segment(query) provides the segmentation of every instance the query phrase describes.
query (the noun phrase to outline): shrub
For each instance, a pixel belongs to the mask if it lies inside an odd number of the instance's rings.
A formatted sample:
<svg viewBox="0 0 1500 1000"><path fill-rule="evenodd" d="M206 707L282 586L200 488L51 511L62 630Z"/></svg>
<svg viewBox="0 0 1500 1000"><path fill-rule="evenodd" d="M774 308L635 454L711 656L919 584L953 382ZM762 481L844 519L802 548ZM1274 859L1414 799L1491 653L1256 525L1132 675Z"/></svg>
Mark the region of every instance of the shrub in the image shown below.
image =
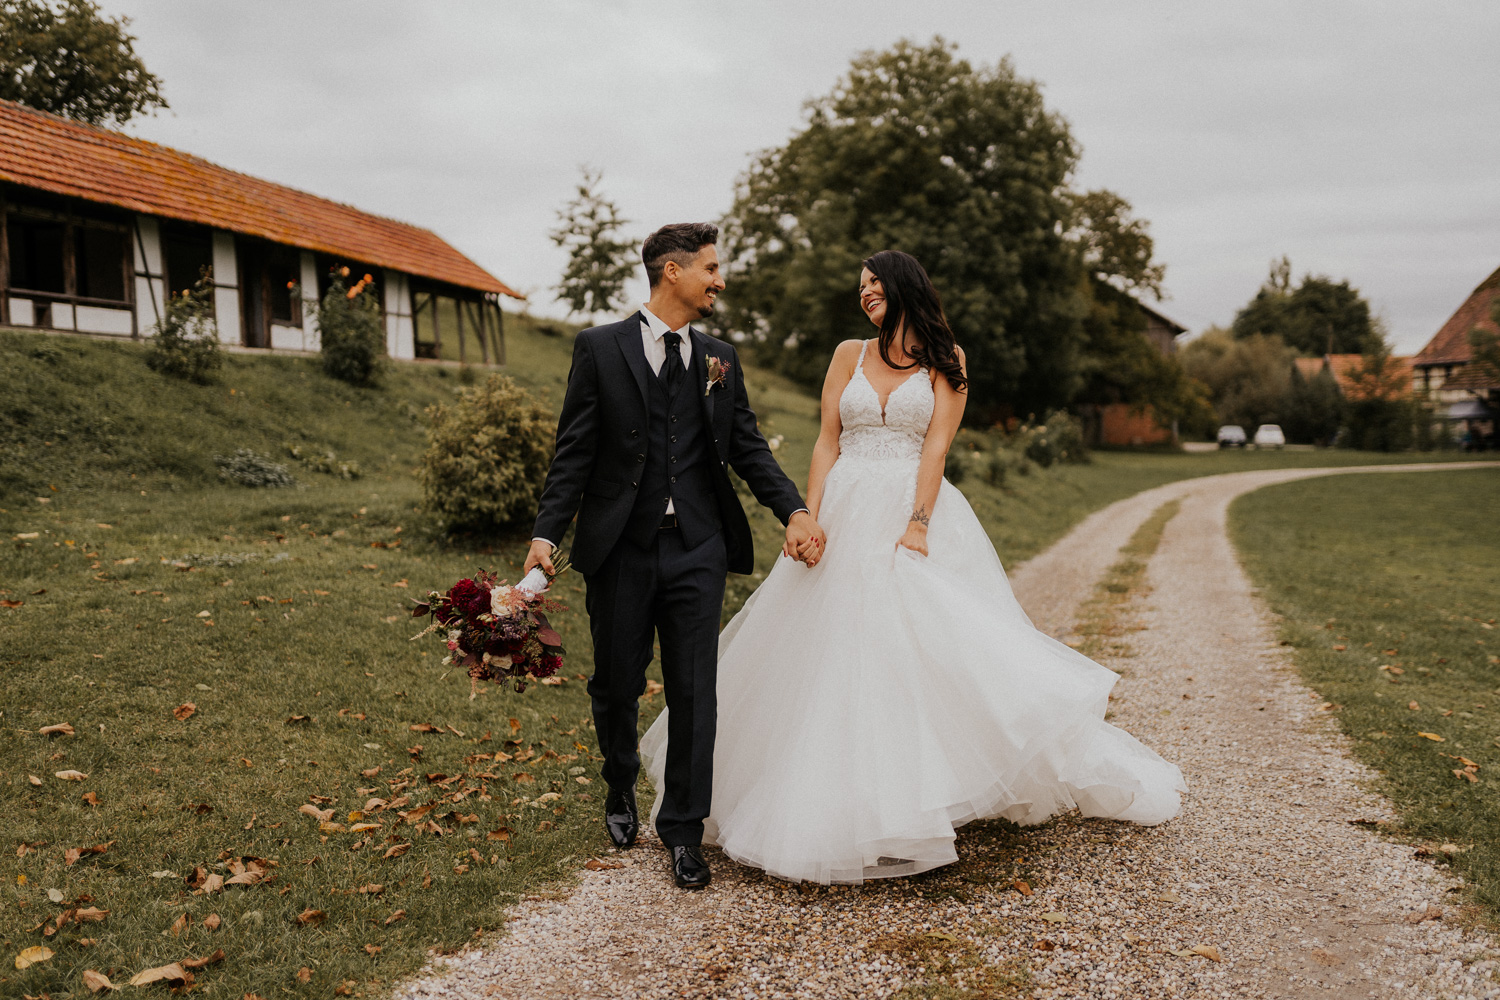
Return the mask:
<svg viewBox="0 0 1500 1000"><path fill-rule="evenodd" d="M493 373L479 385L458 390L453 404L429 407L428 445L419 475L424 490L424 508L438 515L449 528L502 529L529 522L536 512L538 500L553 453L555 425L551 414L509 377Z"/></svg>
<svg viewBox="0 0 1500 1000"><path fill-rule="evenodd" d="M210 384L216 381L223 362L213 310L213 288L211 270L205 268L192 289L170 298L149 342L146 357L148 367L166 376L184 379L199 384Z"/></svg>
<svg viewBox="0 0 1500 1000"><path fill-rule="evenodd" d="M361 478L362 471L358 463L351 460L340 460L332 449L325 449L319 452L309 447L288 442L286 448L289 455L314 471L336 476L349 480Z"/></svg>
<svg viewBox="0 0 1500 1000"><path fill-rule="evenodd" d="M1049 414L1043 424L1027 423L1017 430L1011 444L1021 455L1045 469L1057 462L1076 464L1089 462L1081 423L1077 418L1063 411L1056 411Z"/></svg>
<svg viewBox="0 0 1500 1000"><path fill-rule="evenodd" d="M356 386L372 386L378 383L385 351L385 333L379 305L371 288L372 275L365 274L354 285L348 285L349 268L344 266L333 270L330 284L319 305L317 315L323 371L328 375Z"/></svg>
<svg viewBox="0 0 1500 1000"><path fill-rule="evenodd" d="M944 477L950 484L957 485L962 482L967 473L967 464L962 454L950 449L945 460Z"/></svg>
<svg viewBox="0 0 1500 1000"><path fill-rule="evenodd" d="M276 488L293 486L295 482L286 467L249 449L237 449L232 456L214 456L213 460L218 468L220 478L251 488Z"/></svg>

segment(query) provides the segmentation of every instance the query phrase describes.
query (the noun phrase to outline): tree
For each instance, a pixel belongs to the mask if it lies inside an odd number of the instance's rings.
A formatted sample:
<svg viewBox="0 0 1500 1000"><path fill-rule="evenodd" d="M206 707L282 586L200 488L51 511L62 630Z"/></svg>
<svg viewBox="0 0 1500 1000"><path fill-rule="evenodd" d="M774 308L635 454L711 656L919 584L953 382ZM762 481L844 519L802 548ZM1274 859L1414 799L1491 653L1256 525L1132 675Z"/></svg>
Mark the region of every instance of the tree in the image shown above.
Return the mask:
<svg viewBox="0 0 1500 1000"><path fill-rule="evenodd" d="M838 341L871 334L855 299L860 260L886 247L908 251L924 264L938 289L959 342L967 352L971 381L969 417L982 420L1009 412L1038 414L1070 402L1079 386L1077 364L1087 303L1079 295L1082 264L1065 231L1077 217L1066 184L1079 154L1064 120L1046 108L1037 84L1018 77L1009 60L979 68L955 56L953 46L938 38L924 46L902 40L887 51L862 53L830 93L808 103L805 126L784 145L761 153L740 179L724 228L730 275L724 325L751 340L758 358L809 384L817 384Z"/></svg>
<svg viewBox="0 0 1500 1000"><path fill-rule="evenodd" d="M1078 250L1085 270L1095 279L1113 287L1149 295L1159 301L1162 297L1162 282L1165 276L1165 266L1154 261L1154 243L1145 220L1134 218L1130 204L1122 197L1108 190L1098 190L1080 194L1069 194L1067 198L1070 214L1069 234Z"/></svg>
<svg viewBox="0 0 1500 1000"><path fill-rule="evenodd" d="M568 251L568 264L556 289L560 299L570 306L570 314L587 313L591 318L601 312L608 312L623 302L625 283L633 271L636 262L634 242L620 238L621 229L628 223L620 215L617 206L598 191L603 175L584 166L575 195L558 213L559 225L550 235L554 243Z"/></svg>
<svg viewBox="0 0 1500 1000"><path fill-rule="evenodd" d="M161 91L162 81L148 70L133 49L135 38L127 32L129 17L107 18L91 0L0 0L0 97L92 125L122 125L136 115L169 106Z"/></svg>
<svg viewBox="0 0 1500 1000"><path fill-rule="evenodd" d="M1422 415L1412 392L1411 368L1395 360L1384 339L1377 339L1359 365L1349 371L1346 391L1347 409L1341 443L1347 447L1365 450L1389 451L1409 449L1415 443L1417 425Z"/></svg>
<svg viewBox="0 0 1500 1000"><path fill-rule="evenodd" d="M1234 336L1242 338L1258 334L1280 336L1285 344L1304 355L1364 353L1375 349L1380 337L1367 302L1347 281L1336 282L1325 276L1306 275L1299 286L1291 288L1289 260L1284 256L1278 261L1273 261L1267 281L1248 304L1236 314L1232 328Z"/></svg>
<svg viewBox="0 0 1500 1000"><path fill-rule="evenodd" d="M1183 348L1180 354L1182 365L1188 374L1208 386L1220 422L1253 428L1262 423L1282 423L1288 411L1287 400L1295 354L1275 335L1252 334L1240 340L1221 327L1208 330Z"/></svg>

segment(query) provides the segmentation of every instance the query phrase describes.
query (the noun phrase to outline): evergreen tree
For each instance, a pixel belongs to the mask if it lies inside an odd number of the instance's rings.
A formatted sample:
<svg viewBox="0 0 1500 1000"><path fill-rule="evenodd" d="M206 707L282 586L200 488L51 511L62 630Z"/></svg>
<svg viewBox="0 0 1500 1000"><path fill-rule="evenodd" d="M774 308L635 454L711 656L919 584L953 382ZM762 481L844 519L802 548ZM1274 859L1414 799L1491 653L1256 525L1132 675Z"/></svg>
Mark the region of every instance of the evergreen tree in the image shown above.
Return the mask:
<svg viewBox="0 0 1500 1000"><path fill-rule="evenodd" d="M570 314L587 313L591 319L599 313L611 311L624 301L624 286L636 263L634 243L621 238L621 231L626 224L615 204L598 191L603 174L585 167L573 198L558 214L559 226L550 235L553 242L568 251L568 264L556 290L560 299L570 306Z"/></svg>

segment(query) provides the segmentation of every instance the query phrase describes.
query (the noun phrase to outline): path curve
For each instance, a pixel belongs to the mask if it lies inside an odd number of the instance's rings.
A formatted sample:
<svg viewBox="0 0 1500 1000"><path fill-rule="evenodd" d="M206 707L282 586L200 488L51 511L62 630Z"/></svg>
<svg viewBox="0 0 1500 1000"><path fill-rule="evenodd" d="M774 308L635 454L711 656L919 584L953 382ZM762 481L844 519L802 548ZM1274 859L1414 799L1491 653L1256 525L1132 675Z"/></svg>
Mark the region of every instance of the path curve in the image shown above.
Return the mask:
<svg viewBox="0 0 1500 1000"><path fill-rule="evenodd" d="M715 884L691 895L672 888L657 843L607 856L624 867L585 874L567 899L531 899L513 909L507 936L443 960L397 990L397 996L557 1000L588 997L880 997L924 979L881 948L895 936L941 932L989 963L1021 962L1032 984L1015 995L1039 997L1500 998L1495 940L1445 919L1411 922L1457 885L1449 876L1348 821L1390 818L1389 804L1365 790L1371 779L1277 645L1274 621L1254 594L1225 533L1226 509L1237 495L1264 486L1322 475L1466 470L1500 463L1432 463L1415 465L1257 471L1191 479L1152 489L1102 509L1011 575L1018 596L1039 627L1057 636L1070 631L1078 608L1138 525L1165 501L1183 501L1148 568L1149 600L1129 609L1144 627L1130 638L1137 655L1112 664L1125 672L1112 705L1113 720L1181 766L1192 788L1179 819L1152 829L1065 817L1020 835L1015 850L1044 872L1028 897L1005 885L917 879L817 890L775 882L714 855ZM1195 944L1217 948L1219 963L1190 953Z"/></svg>

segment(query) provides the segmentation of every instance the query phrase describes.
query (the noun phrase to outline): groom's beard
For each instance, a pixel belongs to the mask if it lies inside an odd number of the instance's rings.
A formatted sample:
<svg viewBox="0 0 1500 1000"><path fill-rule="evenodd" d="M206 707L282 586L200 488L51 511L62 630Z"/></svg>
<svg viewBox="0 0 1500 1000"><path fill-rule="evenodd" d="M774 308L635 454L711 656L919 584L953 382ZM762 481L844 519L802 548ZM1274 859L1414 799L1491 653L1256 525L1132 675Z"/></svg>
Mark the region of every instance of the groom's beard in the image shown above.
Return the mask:
<svg viewBox="0 0 1500 1000"><path fill-rule="evenodd" d="M700 318L705 319L713 315L714 311L714 303L710 302L698 307Z"/></svg>

